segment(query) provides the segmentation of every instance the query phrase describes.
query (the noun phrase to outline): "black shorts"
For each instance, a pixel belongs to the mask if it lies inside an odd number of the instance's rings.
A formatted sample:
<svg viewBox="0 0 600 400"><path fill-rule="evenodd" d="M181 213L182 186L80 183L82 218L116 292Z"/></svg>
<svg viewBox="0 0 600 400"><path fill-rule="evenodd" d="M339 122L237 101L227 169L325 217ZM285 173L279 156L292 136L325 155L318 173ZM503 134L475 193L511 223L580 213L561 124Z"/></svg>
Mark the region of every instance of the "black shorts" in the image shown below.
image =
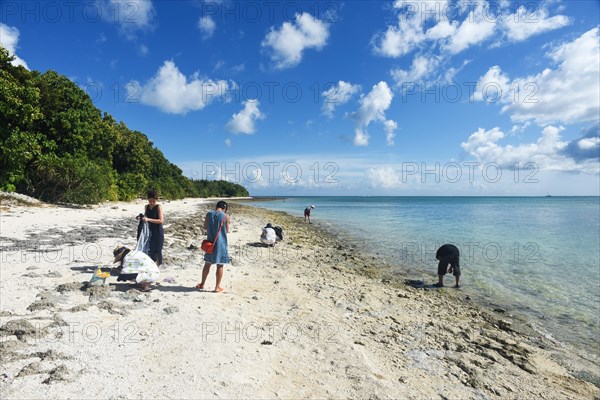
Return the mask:
<svg viewBox="0 0 600 400"><path fill-rule="evenodd" d="M117 282L132 281L136 281L137 275L139 274L135 273L128 273L130 274L124 273L126 274L120 274L117 279Z"/></svg>
<svg viewBox="0 0 600 400"><path fill-rule="evenodd" d="M446 257L439 260L438 269L438 275L443 275L447 274L448 270L448 264L453 268L453 276L460 276L461 274L459 263L459 257L455 256L450 257Z"/></svg>

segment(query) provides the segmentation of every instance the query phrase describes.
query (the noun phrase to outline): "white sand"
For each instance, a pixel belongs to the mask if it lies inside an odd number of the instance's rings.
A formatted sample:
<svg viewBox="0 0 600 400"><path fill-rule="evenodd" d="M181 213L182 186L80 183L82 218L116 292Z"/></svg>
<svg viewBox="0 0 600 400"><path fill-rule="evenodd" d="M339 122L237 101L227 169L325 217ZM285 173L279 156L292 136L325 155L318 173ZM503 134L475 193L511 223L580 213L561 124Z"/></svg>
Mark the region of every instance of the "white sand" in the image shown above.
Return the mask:
<svg viewBox="0 0 600 400"><path fill-rule="evenodd" d="M223 295L194 289L200 278L202 251L187 249L192 244L199 246L199 230L205 208L215 203L189 199L165 203L165 263L158 288L146 294L108 278L109 288L93 297L74 283L89 280L94 266L111 266L113 246L120 240L133 245L135 237L135 218L146 202L108 204L86 209L12 206L0 214L2 254L0 273L0 327L12 321L26 320L43 333L20 337L2 331L0 394L3 399L65 398L365 398L540 398L567 399L600 397L598 387L576 378L551 358L553 354L539 347L540 340L518 334L505 325L477 307L465 304L457 294L383 285L379 281L353 272L365 263L360 254L349 258L328 237L306 240L315 228L293 224L292 218L281 217L287 232L286 240L274 249L256 247L261 227L279 217L260 211L234 210L229 246L234 263L225 267ZM75 290L60 292L56 290L59 284L71 284ZM55 244L40 243L40 239L55 238ZM214 287L214 269L207 284ZM129 225L116 225L127 218ZM174 278L174 283L163 282L165 278Z"/></svg>

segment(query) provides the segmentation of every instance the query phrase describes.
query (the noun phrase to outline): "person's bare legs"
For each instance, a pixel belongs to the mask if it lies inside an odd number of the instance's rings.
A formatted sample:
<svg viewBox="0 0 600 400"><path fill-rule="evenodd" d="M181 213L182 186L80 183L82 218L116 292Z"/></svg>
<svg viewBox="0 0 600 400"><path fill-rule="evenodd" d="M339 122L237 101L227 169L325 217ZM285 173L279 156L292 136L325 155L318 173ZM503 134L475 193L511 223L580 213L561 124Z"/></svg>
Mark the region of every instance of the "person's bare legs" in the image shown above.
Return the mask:
<svg viewBox="0 0 600 400"><path fill-rule="evenodd" d="M197 286L199 289L204 289L205 283L210 271L211 266L212 264L208 262L205 262L202 273L202 279L201 283Z"/></svg>
<svg viewBox="0 0 600 400"><path fill-rule="evenodd" d="M216 277L216 281L215 292L222 292L225 290L221 287L221 283L224 271L223 264L217 264Z"/></svg>
<svg viewBox="0 0 600 400"><path fill-rule="evenodd" d="M460 279L460 275L454 275L455 277L455 283L456 281L454 288L458 288L460 287L459 283ZM451 273L457 272L453 266L451 266L448 271Z"/></svg>
<svg viewBox="0 0 600 400"><path fill-rule="evenodd" d="M444 275L438 275L438 284L436 284L440 287L444 286L443 285L443 281Z"/></svg>

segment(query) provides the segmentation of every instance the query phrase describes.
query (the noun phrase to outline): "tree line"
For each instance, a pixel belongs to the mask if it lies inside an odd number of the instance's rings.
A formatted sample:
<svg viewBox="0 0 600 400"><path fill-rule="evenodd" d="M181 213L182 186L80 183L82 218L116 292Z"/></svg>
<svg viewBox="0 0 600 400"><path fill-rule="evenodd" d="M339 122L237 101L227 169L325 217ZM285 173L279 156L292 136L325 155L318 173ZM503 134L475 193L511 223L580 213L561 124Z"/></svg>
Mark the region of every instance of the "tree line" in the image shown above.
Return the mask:
<svg viewBox="0 0 600 400"><path fill-rule="evenodd" d="M111 115L96 108L89 95L66 77L54 71L30 71L21 66L13 66L10 62L14 59L5 48L0 47L0 190L22 193L47 202L62 202L78 204L92 204L107 200L130 200L144 195L149 188L156 189L162 198L249 196L248 191L241 185L225 181L191 180L184 176L181 169L167 160L161 151L141 132L129 129L123 122L117 122Z"/></svg>

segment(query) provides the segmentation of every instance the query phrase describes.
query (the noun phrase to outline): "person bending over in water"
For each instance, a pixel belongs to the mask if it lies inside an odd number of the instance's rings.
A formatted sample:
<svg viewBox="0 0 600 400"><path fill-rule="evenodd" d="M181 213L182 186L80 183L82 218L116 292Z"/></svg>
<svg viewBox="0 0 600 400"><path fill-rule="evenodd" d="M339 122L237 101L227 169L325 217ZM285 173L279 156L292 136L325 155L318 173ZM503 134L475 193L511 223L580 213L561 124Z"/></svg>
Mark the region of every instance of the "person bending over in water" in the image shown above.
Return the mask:
<svg viewBox="0 0 600 400"><path fill-rule="evenodd" d="M307 206L304 211L305 222L306 222L308 221L309 225L311 222L310 218L311 210L315 208L314 204L309 206Z"/></svg>
<svg viewBox="0 0 600 400"><path fill-rule="evenodd" d="M433 285L435 287L444 287L443 280L445 273L453 273L455 280L455 284L454 288L458 288L460 287L459 283L461 274L459 262L460 255L457 247L451 244L445 244L439 248L436 253L436 259L439 260L438 269L438 283ZM451 267L448 269L448 264Z"/></svg>

